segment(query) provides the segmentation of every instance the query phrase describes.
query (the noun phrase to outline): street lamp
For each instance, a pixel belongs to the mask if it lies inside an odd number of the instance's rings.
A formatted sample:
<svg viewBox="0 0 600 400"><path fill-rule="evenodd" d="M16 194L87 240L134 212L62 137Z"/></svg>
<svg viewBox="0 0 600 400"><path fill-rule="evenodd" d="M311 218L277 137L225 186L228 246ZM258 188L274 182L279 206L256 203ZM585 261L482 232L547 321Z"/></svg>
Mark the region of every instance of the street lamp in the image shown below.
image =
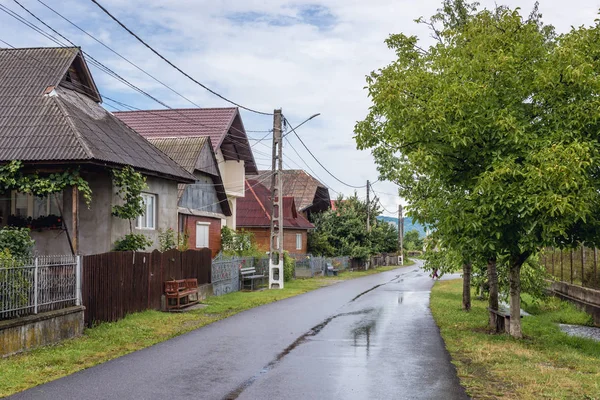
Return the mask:
<svg viewBox="0 0 600 400"><path fill-rule="evenodd" d="M294 128L290 128L291 130L282 136L285 137L292 132L295 132L295 130L304 124L313 119L321 115L320 113L315 113L317 114L314 114L301 123L295 127ZM291 126L291 125L285 116L284 117L285 121Z"/></svg>

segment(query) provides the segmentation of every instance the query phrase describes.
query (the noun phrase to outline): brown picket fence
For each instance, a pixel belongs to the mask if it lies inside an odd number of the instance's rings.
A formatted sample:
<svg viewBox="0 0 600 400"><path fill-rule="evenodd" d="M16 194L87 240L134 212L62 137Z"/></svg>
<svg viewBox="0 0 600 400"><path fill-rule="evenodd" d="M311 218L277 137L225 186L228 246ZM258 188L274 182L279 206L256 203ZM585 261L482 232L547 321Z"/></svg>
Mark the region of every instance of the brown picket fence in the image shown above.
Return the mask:
<svg viewBox="0 0 600 400"><path fill-rule="evenodd" d="M197 278L199 285L211 282L211 251L207 249L183 251L171 250L163 253L156 251L151 253L133 252L112 252L82 257L82 302L85 307L85 322L88 327L100 322L113 322L123 318L130 313L152 309L156 310L160 309L161 297L163 293L163 281L177 279Z"/></svg>

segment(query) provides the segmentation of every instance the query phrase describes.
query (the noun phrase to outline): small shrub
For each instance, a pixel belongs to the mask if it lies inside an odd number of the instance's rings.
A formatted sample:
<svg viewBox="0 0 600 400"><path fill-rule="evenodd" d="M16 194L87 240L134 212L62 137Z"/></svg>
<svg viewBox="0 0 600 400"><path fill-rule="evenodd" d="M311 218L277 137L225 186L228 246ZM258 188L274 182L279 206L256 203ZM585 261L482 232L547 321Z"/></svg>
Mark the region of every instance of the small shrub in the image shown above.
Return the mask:
<svg viewBox="0 0 600 400"><path fill-rule="evenodd" d="M31 286L31 271L26 269L17 268L23 266L23 262L12 255L9 249L5 248L4 250L0 250L0 282L2 282L3 290L0 294L0 303L10 304L13 307L22 307L28 305Z"/></svg>
<svg viewBox="0 0 600 400"><path fill-rule="evenodd" d="M159 230L159 234L158 238L159 242L159 250L162 252L177 248L175 233L172 228L169 228L165 231Z"/></svg>
<svg viewBox="0 0 600 400"><path fill-rule="evenodd" d="M142 234L126 234L123 238L116 241L114 245L114 251L143 251L154 243L146 236Z"/></svg>
<svg viewBox="0 0 600 400"><path fill-rule="evenodd" d="M290 281L294 279L295 267L295 259L290 256L287 252L284 252L284 282L286 282Z"/></svg>
<svg viewBox="0 0 600 400"><path fill-rule="evenodd" d="M0 251L8 250L11 258L23 258L31 256L32 249L35 242L30 235L30 230L27 228L16 228L7 227L0 229Z"/></svg>

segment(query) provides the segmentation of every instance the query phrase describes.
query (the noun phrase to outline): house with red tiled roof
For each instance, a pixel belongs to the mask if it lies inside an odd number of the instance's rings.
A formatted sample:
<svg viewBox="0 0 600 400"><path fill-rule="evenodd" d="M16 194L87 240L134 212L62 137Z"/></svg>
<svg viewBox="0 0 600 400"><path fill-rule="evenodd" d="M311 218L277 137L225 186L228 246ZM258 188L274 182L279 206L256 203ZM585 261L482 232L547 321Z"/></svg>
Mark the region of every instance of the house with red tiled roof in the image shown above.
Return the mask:
<svg viewBox="0 0 600 400"><path fill-rule="evenodd" d="M119 119L148 139L165 138L178 138L209 137L212 145L225 189L229 206L232 211L232 215L226 217L225 222L228 227L236 230L236 200L245 196L245 178L258 173L257 168L238 108L193 108L158 110L147 110L118 112L114 113Z"/></svg>
<svg viewBox="0 0 600 400"><path fill-rule="evenodd" d="M264 251L269 251L270 230L271 218L271 194L269 189L258 181L250 179L245 182L245 197L238 199L237 205L238 209L237 216L237 224L238 228L253 233L258 248ZM297 211L294 197L283 197L283 249L291 253L298 254L307 254L307 234L309 230L316 228L302 214Z"/></svg>
<svg viewBox="0 0 600 400"><path fill-rule="evenodd" d="M36 254L92 254L108 252L113 249L115 242L131 231L144 235L154 243L147 250L158 248L159 230L177 229L178 219L177 200L178 184L193 183L196 178L101 106L102 99L80 48L76 47L0 49L0 164L4 165L12 161L21 161L23 173L43 176L75 170L88 184L91 190L91 201L88 205L75 185L49 196L41 197L8 188L0 200L0 226L30 227ZM142 194L145 205L145 213L132 222L112 216L112 206L121 203L112 173L129 165L145 177L147 186Z"/></svg>

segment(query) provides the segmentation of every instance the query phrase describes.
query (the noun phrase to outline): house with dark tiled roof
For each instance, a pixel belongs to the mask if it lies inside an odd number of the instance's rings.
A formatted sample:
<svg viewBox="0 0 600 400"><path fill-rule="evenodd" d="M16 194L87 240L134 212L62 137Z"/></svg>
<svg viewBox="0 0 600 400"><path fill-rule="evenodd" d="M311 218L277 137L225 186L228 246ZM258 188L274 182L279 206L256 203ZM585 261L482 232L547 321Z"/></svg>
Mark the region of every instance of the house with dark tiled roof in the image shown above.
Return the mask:
<svg viewBox="0 0 600 400"><path fill-rule="evenodd" d="M188 238L188 245L189 249L210 248L214 258L221 249L221 233L222 221L232 215L215 154L211 145L209 137L148 138L149 142L170 157L187 171L195 176L195 183L180 184L178 194L179 231Z"/></svg>
<svg viewBox="0 0 600 400"><path fill-rule="evenodd" d="M246 181L245 196L237 201L237 228L253 233L258 248L264 251L269 251L271 215L271 193L269 189L258 181L250 179ZM298 212L294 197L283 197L283 249L293 254L307 254L307 232L316 227L306 219L303 214Z"/></svg>
<svg viewBox="0 0 600 400"><path fill-rule="evenodd" d="M232 215L225 219L226 226L236 230L236 202L238 198L244 197L245 179L258 173L256 165L238 108L233 108L197 108L116 112L115 115L129 126L148 139L163 138L179 138L206 137L210 139L217 160L217 164L221 174Z"/></svg>
<svg viewBox="0 0 600 400"><path fill-rule="evenodd" d="M0 164L21 159L25 172L36 172L42 175L77 168L92 189L92 201L88 207L75 188L69 188L58 194L45 198L17 192L4 193L0 202L0 225L25 225L34 226L35 251L39 254L65 254L71 252L82 254L92 254L110 251L115 242L130 231L130 222L111 215L112 206L120 202L112 177L112 170L130 166L146 177L147 187L144 191L145 213L132 223L134 232L144 234L154 242L150 249L157 248L159 229L178 228L178 184L195 183L196 177L186 170L101 106L102 99L80 48L58 48L0 49ZM54 221L53 226L44 226L42 221Z"/></svg>
<svg viewBox="0 0 600 400"><path fill-rule="evenodd" d="M282 170L282 184L283 196L293 197L297 206L299 211L308 219L312 213L318 213L330 209L332 205L328 188L318 180L303 170ZM268 171L262 170L256 179L263 184L270 188L272 172Z"/></svg>

